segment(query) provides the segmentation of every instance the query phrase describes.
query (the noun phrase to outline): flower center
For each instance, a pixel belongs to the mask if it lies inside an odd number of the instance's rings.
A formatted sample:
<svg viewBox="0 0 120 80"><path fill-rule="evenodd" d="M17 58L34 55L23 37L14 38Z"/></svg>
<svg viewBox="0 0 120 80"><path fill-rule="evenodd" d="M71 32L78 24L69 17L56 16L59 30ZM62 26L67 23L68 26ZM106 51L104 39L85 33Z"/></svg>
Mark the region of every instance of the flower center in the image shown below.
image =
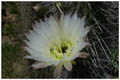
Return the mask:
<svg viewBox="0 0 120 80"><path fill-rule="evenodd" d="M73 43L72 43L68 41L63 41L62 40L61 45L52 45L51 49L50 47L50 52L52 56L58 60L60 60L63 56L64 53L66 56L70 56L70 55L72 51Z"/></svg>

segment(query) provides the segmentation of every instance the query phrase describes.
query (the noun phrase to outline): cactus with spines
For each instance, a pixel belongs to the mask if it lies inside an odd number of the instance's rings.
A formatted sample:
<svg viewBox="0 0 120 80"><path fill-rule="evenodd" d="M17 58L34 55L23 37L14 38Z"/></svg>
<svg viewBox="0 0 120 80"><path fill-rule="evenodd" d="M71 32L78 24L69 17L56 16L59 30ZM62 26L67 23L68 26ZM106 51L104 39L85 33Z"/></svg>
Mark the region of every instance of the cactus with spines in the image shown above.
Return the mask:
<svg viewBox="0 0 120 80"><path fill-rule="evenodd" d="M88 58L84 59L75 59L76 63L77 64L73 65L73 71L71 72L66 71L63 69L59 78L99 78L105 78L118 77L118 2L50 2L52 3L46 2L39 2L41 3L36 3L33 7L33 8L36 12L37 15L35 15L40 17L38 18L45 19L42 17L47 16L54 15L59 17L62 13L67 14L71 13L71 15L75 13L76 12L80 18L84 16L85 16L85 20L86 22L85 26L90 26L91 28L89 33L88 34L86 41L90 43L91 46L83 50L85 51L89 54ZM44 10L45 15L40 15L39 13L43 14L41 10ZM43 75L44 77L44 78L48 76ZM45 70L43 70L43 73L45 73ZM42 75L42 73L39 73L39 75ZM44 9L48 8L45 11ZM46 70L48 69L47 67ZM117 66L114 66L115 65Z"/></svg>

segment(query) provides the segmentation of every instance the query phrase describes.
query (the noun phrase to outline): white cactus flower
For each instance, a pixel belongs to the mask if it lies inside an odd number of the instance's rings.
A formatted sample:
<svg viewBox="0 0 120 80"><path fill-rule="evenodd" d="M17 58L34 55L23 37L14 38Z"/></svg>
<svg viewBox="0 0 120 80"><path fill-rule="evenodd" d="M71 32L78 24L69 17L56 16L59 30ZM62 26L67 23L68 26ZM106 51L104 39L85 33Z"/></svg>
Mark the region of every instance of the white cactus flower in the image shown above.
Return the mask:
<svg viewBox="0 0 120 80"><path fill-rule="evenodd" d="M31 66L35 69L43 68L52 65L56 66L55 73L55 75L59 75L62 67L63 66L69 71L73 70L72 69L72 65L71 61L77 58L78 57L86 57L87 54L80 52L84 47L88 45L87 41L86 43L85 41L85 37L86 35L89 31L89 27L84 27L85 23L85 18L78 18L77 14L75 13L73 16L69 15L61 15L60 19L57 19L57 20L52 16L48 17L50 18L45 18L45 21L37 22L33 25L33 31L29 31L31 32L27 35L28 42L27 39L25 42L27 43L28 47L25 47L25 51L26 49L30 56L25 56L25 58L33 59L37 61L36 63Z"/></svg>

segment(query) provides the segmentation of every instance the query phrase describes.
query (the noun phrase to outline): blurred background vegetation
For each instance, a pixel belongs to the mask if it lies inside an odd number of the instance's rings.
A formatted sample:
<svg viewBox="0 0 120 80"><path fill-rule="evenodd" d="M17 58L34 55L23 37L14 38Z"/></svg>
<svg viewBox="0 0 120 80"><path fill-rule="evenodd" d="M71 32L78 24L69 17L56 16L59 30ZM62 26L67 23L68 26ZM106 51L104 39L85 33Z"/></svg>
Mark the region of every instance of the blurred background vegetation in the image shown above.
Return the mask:
<svg viewBox="0 0 120 80"><path fill-rule="evenodd" d="M118 52L119 54L118 47L118 6L118 2L2 2L2 78L54 78L53 73L54 67L50 67L42 69L36 70L31 69L30 65L36 61L30 60L25 60L24 57L27 53L23 48L25 45L23 41L24 39L25 41L25 33L29 32L30 29L32 29L32 24L35 20L37 21L40 19L44 20L44 17L47 16L47 17L51 15L58 16L60 16L61 12L61 11L66 14L68 13L72 13L77 12L79 17L85 16L86 18L86 25L91 26L91 30L88 35L87 41L89 41L92 46L89 48L84 50L87 51L90 56L86 59L76 59L76 61L77 65L73 65L73 70L72 72L68 72L64 70L63 70L60 78L118 78L119 66L118 68L119 59Z"/></svg>

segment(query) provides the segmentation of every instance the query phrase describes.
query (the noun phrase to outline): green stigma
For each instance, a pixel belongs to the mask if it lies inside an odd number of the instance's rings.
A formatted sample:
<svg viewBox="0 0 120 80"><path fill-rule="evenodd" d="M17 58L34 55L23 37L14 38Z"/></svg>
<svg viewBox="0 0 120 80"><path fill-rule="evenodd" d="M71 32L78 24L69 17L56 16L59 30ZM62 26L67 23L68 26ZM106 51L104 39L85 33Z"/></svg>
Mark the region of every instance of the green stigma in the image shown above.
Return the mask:
<svg viewBox="0 0 120 80"><path fill-rule="evenodd" d="M61 45L52 45L50 49L51 56L57 59L58 60L60 60L63 56L64 53L66 56L70 56L70 55L72 51L73 43L72 43L69 41L63 41L62 40Z"/></svg>

